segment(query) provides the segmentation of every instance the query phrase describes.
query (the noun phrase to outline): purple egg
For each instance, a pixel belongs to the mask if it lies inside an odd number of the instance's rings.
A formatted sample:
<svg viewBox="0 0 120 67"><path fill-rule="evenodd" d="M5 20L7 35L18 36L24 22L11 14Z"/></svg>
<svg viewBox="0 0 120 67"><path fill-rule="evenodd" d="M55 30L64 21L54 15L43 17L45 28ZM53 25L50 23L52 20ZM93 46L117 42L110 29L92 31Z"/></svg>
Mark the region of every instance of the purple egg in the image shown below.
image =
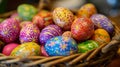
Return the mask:
<svg viewBox="0 0 120 67"><path fill-rule="evenodd" d="M19 37L20 37L20 41L21 43L30 42L36 42L36 44L39 40L38 41L40 32L38 27L34 24L30 23L31 24L28 24L24 27L21 29Z"/></svg>
<svg viewBox="0 0 120 67"><path fill-rule="evenodd" d="M60 27L56 25L50 25L46 27L41 31L39 38L41 44L45 44L47 40L48 40L56 36L58 36L62 35L62 31Z"/></svg>
<svg viewBox="0 0 120 67"><path fill-rule="evenodd" d="M16 19L12 18L9 18L5 20L0 24L0 39L7 43L13 42L13 41L17 40L18 36L19 38L20 27L19 23Z"/></svg>
<svg viewBox="0 0 120 67"><path fill-rule="evenodd" d="M96 28L102 28L106 30L110 35L112 35L114 31L114 28L112 24L112 21L105 16L101 14L95 14L91 16L91 19L93 23L94 23Z"/></svg>

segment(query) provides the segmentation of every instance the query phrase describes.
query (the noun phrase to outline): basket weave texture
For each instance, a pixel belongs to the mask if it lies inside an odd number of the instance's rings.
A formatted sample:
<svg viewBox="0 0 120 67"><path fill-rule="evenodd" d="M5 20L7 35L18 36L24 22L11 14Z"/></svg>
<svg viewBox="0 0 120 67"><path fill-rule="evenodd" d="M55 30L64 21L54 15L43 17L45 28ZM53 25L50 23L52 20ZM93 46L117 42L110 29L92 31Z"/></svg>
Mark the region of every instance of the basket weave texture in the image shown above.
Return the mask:
<svg viewBox="0 0 120 67"><path fill-rule="evenodd" d="M104 66L108 64L115 55L116 55L117 51L120 41L120 30L118 26L114 21L113 24L115 28L115 34L112 38L111 42L107 43L109 44L105 44L99 45L101 46L97 48L92 50L85 53L81 53L75 54L68 56L55 56L51 57L39 56L30 56L26 58L15 57L11 56L6 56L0 53L0 67L31 67L29 66L38 67L77 67L92 66L94 65L95 66L103 65ZM6 17L10 15L16 11L11 11L13 12L10 12L0 15L0 17ZM39 8L42 9L43 5L42 3Z"/></svg>

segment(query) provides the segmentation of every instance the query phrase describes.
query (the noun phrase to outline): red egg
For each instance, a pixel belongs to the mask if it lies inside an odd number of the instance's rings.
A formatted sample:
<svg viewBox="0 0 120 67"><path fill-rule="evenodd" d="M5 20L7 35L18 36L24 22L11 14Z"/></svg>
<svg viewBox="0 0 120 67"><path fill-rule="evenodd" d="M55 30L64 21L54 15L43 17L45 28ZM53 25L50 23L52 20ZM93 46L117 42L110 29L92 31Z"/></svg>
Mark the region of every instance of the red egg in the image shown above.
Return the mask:
<svg viewBox="0 0 120 67"><path fill-rule="evenodd" d="M37 15L33 17L32 22L38 26L40 30L41 29L42 29L47 26L51 24L53 24L52 17L51 13L49 11L43 10L41 11L37 14Z"/></svg>
<svg viewBox="0 0 120 67"><path fill-rule="evenodd" d="M7 44L3 49L2 53L5 55L9 56L13 49L17 47L19 44L15 43L9 43L11 44Z"/></svg>
<svg viewBox="0 0 120 67"><path fill-rule="evenodd" d="M43 44L41 47L41 52L43 56L49 56L46 52Z"/></svg>
<svg viewBox="0 0 120 67"><path fill-rule="evenodd" d="M73 38L74 38L79 41L87 40L88 39L93 35L94 31L94 25L90 19L88 18L77 18L73 23L71 27L71 31Z"/></svg>

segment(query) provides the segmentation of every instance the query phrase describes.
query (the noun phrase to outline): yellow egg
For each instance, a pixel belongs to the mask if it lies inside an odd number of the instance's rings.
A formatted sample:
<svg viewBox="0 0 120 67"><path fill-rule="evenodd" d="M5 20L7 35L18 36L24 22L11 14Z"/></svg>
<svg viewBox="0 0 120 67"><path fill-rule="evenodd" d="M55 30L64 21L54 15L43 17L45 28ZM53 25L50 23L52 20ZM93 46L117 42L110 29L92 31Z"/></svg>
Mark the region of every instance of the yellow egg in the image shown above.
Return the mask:
<svg viewBox="0 0 120 67"><path fill-rule="evenodd" d="M110 40L110 36L106 30L102 29L96 29L92 38L94 40L98 42L99 44L100 45L105 43L109 43L111 39Z"/></svg>
<svg viewBox="0 0 120 67"><path fill-rule="evenodd" d="M78 10L77 15L79 17L88 17L88 18L94 14L98 12L97 11L94 5L90 3L84 5Z"/></svg>
<svg viewBox="0 0 120 67"><path fill-rule="evenodd" d="M26 42L28 43L24 43L15 48L11 53L10 56L15 56L23 58L30 56L33 56L40 55L40 51L41 53L40 48L40 47L37 43L33 42Z"/></svg>

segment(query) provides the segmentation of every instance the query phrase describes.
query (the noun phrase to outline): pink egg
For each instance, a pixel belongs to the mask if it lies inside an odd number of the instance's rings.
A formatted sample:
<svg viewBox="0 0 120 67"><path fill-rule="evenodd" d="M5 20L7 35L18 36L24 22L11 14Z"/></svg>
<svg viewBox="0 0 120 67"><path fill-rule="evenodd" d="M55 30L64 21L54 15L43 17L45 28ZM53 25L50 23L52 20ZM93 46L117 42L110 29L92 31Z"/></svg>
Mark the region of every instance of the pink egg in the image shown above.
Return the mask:
<svg viewBox="0 0 120 67"><path fill-rule="evenodd" d="M43 44L41 47L41 52L43 56L49 56L46 52Z"/></svg>
<svg viewBox="0 0 120 67"><path fill-rule="evenodd" d="M2 53L5 55L9 56L13 49L17 47L19 44L15 43L9 43L11 44L7 44L3 49Z"/></svg>

